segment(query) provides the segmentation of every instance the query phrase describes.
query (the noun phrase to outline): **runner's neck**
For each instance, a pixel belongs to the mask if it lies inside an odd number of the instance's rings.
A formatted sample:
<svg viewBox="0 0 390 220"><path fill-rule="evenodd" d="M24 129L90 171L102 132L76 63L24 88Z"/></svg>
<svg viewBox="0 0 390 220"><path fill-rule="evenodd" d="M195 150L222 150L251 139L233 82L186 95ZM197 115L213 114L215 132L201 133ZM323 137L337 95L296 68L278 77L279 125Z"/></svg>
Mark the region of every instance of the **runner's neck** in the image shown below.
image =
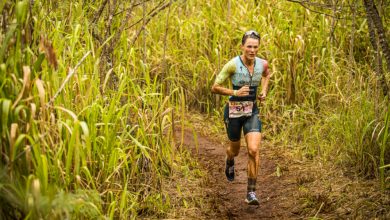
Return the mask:
<svg viewBox="0 0 390 220"><path fill-rule="evenodd" d="M251 75L249 76L253 76L255 63L255 60L251 61L253 60L248 60L244 58L246 57L242 55L239 57L242 63L246 68L248 72Z"/></svg>
<svg viewBox="0 0 390 220"><path fill-rule="evenodd" d="M246 56L241 55L241 59L244 65L248 67L248 68L254 66L254 60L248 60L244 57Z"/></svg>

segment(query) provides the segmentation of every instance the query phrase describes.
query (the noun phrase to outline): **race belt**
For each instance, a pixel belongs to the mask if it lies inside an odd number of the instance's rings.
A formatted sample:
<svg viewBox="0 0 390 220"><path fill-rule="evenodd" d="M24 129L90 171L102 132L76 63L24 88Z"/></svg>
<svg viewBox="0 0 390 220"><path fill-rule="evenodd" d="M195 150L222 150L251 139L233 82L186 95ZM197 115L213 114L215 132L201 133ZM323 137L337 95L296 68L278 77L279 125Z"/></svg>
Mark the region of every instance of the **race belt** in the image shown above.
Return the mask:
<svg viewBox="0 0 390 220"><path fill-rule="evenodd" d="M236 118L246 116L251 116L254 104L254 102L252 101L229 101L229 118Z"/></svg>

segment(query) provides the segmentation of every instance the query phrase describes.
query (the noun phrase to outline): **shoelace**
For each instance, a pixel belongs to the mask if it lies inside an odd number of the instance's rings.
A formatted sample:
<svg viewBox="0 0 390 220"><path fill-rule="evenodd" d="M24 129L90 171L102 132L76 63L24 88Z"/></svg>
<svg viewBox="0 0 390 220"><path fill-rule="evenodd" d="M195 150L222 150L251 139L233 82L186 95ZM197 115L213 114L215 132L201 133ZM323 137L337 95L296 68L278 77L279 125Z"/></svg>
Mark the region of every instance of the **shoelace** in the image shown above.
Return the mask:
<svg viewBox="0 0 390 220"><path fill-rule="evenodd" d="M234 171L234 164L232 167L231 165L228 169L229 174L232 174Z"/></svg>
<svg viewBox="0 0 390 220"><path fill-rule="evenodd" d="M256 196L255 192L249 192L248 195L249 199L252 200L257 199Z"/></svg>

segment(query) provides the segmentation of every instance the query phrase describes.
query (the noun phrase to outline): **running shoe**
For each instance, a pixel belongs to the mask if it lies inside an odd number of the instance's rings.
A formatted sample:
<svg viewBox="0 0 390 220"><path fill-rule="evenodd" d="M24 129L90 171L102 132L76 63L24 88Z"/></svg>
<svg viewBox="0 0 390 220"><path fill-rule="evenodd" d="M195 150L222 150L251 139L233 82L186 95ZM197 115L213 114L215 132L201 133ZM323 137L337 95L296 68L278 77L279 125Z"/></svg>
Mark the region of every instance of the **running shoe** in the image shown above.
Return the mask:
<svg viewBox="0 0 390 220"><path fill-rule="evenodd" d="M231 160L226 159L226 164L225 173L228 181L233 181L235 176L234 165L234 160L235 159Z"/></svg>
<svg viewBox="0 0 390 220"><path fill-rule="evenodd" d="M259 202L257 198L256 199L256 195L255 192L248 192L247 197L245 201L246 201L248 205L259 205Z"/></svg>

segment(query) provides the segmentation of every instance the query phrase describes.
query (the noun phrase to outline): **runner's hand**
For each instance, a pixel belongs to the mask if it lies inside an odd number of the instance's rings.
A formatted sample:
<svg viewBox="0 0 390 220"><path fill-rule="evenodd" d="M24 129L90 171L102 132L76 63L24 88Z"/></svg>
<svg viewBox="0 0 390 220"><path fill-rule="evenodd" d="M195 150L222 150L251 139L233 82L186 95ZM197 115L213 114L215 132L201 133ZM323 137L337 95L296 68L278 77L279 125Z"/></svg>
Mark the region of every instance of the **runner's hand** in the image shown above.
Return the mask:
<svg viewBox="0 0 390 220"><path fill-rule="evenodd" d="M237 91L237 96L248 96L249 94L249 92L250 90L248 85L246 85L242 87L238 90Z"/></svg>
<svg viewBox="0 0 390 220"><path fill-rule="evenodd" d="M267 94L262 93L256 98L261 102L265 101L266 95Z"/></svg>

